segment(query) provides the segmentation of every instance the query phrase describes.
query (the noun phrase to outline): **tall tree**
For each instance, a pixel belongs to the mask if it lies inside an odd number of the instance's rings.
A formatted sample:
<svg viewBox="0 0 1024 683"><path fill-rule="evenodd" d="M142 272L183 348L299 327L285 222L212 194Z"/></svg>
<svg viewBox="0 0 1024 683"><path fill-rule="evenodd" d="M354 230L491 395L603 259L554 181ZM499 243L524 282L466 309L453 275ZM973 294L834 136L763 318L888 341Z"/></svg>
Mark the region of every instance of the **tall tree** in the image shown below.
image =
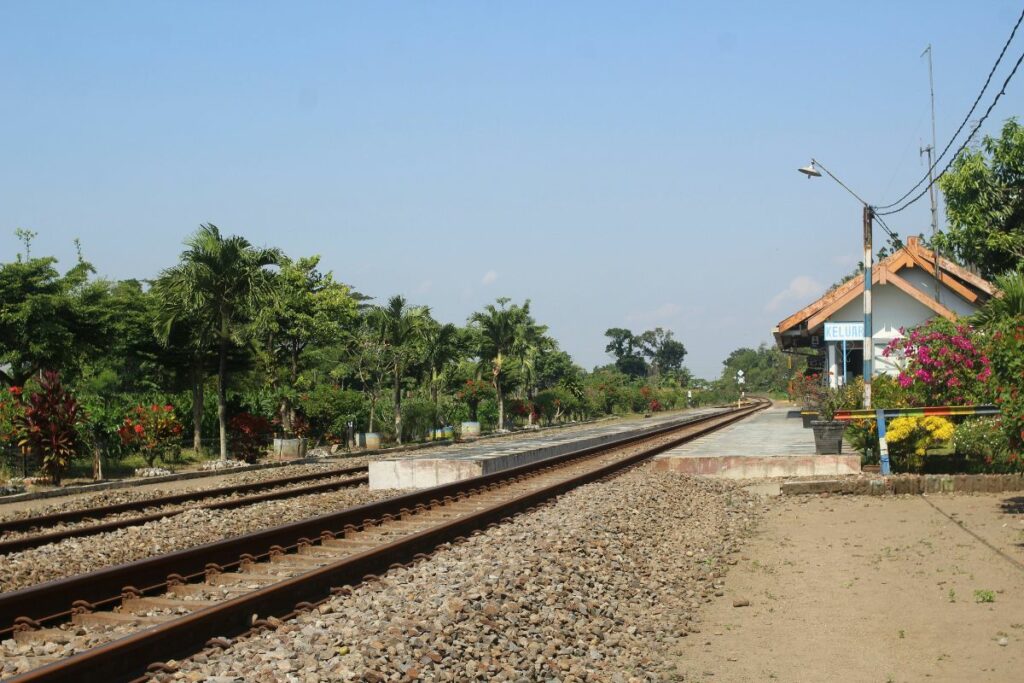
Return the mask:
<svg viewBox="0 0 1024 683"><path fill-rule="evenodd" d="M438 394L445 369L460 359L462 355L459 330L453 323L441 324L431 319L425 324L423 334L423 361L426 372L426 380L429 387L431 399L436 411L438 400Z"/></svg>
<svg viewBox="0 0 1024 683"><path fill-rule="evenodd" d="M22 258L15 261L0 265L0 380L8 385L22 386L27 379L45 369L60 370L66 374L75 370L84 356L99 355L104 349L104 328L102 322L91 315L97 299L107 294L106 286L96 286L88 281L93 268L82 260L63 275L58 272L55 258Z"/></svg>
<svg viewBox="0 0 1024 683"><path fill-rule="evenodd" d="M672 331L657 327L652 330L646 331L636 338L642 352L649 360L650 365L655 375L661 375L681 369L683 360L687 352L683 343L675 339Z"/></svg>
<svg viewBox="0 0 1024 683"><path fill-rule="evenodd" d="M421 342L423 333L429 314L429 308L420 306L409 306L404 297L397 295L390 298L386 306L375 307L371 312L371 318L376 327L380 339L387 351L387 358L392 377L392 385L394 408L394 423L397 443L402 444L401 427L401 416L402 382L409 366L418 353L417 345Z"/></svg>
<svg viewBox="0 0 1024 683"><path fill-rule="evenodd" d="M985 136L978 149L966 150L956 158L951 169L939 181L945 197L949 224L947 231L938 235L937 243L941 250L977 267L985 277L992 278L1004 272L1014 270L1024 262L1024 128L1013 118L1005 122L1000 137Z"/></svg>
<svg viewBox="0 0 1024 683"><path fill-rule="evenodd" d="M350 328L357 315L357 302L346 285L334 281L332 273L318 271L319 255L295 260L282 256L271 301L258 312L252 328L259 340L271 386L281 383L279 411L283 429L290 433L294 412L294 399L303 365L304 353L309 346L325 346L340 341ZM278 369L283 367L283 383L278 376Z"/></svg>
<svg viewBox="0 0 1024 683"><path fill-rule="evenodd" d="M510 299L503 297L497 300L497 306L489 304L482 311L474 313L470 318L470 325L478 329L480 346L477 352L482 361L490 365L492 383L497 393L499 429L505 429L504 394L504 380L508 362L524 330L523 322L529 318L529 299L522 306L514 305L508 306Z"/></svg>
<svg viewBox="0 0 1024 683"><path fill-rule="evenodd" d="M609 342L606 346L606 352L614 356L616 360L615 365L620 371L629 376L636 378L646 376L648 369L647 364L641 354L641 342L630 330L622 328L609 328L604 335L609 338Z"/></svg>
<svg viewBox="0 0 1024 683"><path fill-rule="evenodd" d="M160 276L168 294L166 315L171 325L177 318L201 320L208 324L216 340L218 360L218 417L220 436L220 457L227 459L227 407L228 355L239 331L252 317L255 310L268 301L273 292L274 274L267 268L280 262L281 254L277 249L256 248L241 236L224 236L214 224L203 224L186 242L187 249L181 255L179 264L164 271Z"/></svg>
<svg viewBox="0 0 1024 683"><path fill-rule="evenodd" d="M536 388L539 358L558 347L552 338L546 336L547 326L540 325L526 312L520 317L515 341L512 348L512 354L517 362L524 395L527 400L532 400ZM533 425L533 410L529 416L529 424Z"/></svg>

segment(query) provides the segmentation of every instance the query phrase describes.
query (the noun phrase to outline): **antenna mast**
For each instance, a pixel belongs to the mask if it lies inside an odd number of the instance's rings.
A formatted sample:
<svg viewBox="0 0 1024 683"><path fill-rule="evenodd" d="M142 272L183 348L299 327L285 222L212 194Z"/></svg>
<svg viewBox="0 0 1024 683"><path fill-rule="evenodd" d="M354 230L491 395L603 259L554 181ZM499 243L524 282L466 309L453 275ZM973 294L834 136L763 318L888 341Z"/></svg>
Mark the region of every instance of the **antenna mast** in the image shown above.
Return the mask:
<svg viewBox="0 0 1024 683"><path fill-rule="evenodd" d="M937 189L934 182L934 168L932 157L936 143L935 102L932 57L932 47L930 42L920 56L927 54L928 58L931 116L932 140L931 145L925 147L920 150L921 155L927 153L929 169L929 195L931 207L931 223L932 237L931 244L935 257L935 263L936 285L935 296L936 302L940 301L941 280L941 268L939 262L939 255L936 240L938 229Z"/></svg>

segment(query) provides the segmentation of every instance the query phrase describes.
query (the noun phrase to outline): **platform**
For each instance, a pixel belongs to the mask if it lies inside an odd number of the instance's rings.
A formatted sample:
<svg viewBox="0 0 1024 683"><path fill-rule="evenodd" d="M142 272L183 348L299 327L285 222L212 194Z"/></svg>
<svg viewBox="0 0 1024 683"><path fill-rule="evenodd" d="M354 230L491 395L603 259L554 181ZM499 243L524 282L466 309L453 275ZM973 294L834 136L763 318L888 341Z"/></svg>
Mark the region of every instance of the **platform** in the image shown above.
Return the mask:
<svg viewBox="0 0 1024 683"><path fill-rule="evenodd" d="M827 476L860 474L860 455L845 443L841 455L816 455L812 430L803 428L798 413L794 418L790 407L773 406L735 424L656 456L653 463L656 469L735 479L748 479L780 477Z"/></svg>
<svg viewBox="0 0 1024 683"><path fill-rule="evenodd" d="M432 451L428 454L402 456L369 462L369 485L371 489L407 488L427 488L504 470L558 456L573 450L601 445L629 435L639 435L672 424L681 423L716 412L721 409L707 408L676 412L656 417L620 421L578 429L568 433L558 431L518 437L507 441L489 440Z"/></svg>

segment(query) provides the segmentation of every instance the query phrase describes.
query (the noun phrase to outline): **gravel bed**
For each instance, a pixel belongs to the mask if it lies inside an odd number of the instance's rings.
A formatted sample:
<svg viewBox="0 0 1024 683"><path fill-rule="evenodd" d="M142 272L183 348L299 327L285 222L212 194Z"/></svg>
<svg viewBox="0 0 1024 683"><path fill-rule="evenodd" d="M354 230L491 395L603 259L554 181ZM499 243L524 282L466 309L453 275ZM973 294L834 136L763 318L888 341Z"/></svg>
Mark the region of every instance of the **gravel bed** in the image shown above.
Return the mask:
<svg viewBox="0 0 1024 683"><path fill-rule="evenodd" d="M298 465L262 470L257 470L234 474L230 481L221 480L216 482L196 480L196 484L188 487L164 488L154 488L145 490L129 489L116 489L79 495L69 499L56 499L59 501L42 508L12 511L0 514L0 521L28 518L42 515L116 504L149 500L165 496L237 485L241 485L269 481L280 478L304 475L366 465L368 458L353 458L339 461ZM317 482L312 480L304 483L309 485Z"/></svg>
<svg viewBox="0 0 1024 683"><path fill-rule="evenodd" d="M73 538L56 543L4 556L0 564L0 592L8 592L54 579L66 577L194 546L394 496L399 492L392 490L372 490L364 486L276 501L270 501L232 510L208 510L196 509L142 525L79 539Z"/></svg>
<svg viewBox="0 0 1024 683"><path fill-rule="evenodd" d="M577 489L548 506L449 547L413 567L389 572L381 581L356 588L350 596L335 598L276 629L239 640L224 652L204 652L182 663L181 671L160 680L207 681L283 681L307 683L343 680L383 681L392 680L622 681L664 680L678 676L660 658L676 639L700 631L700 606L720 596L724 572L762 512L764 503L731 484L640 468L613 480Z"/></svg>
<svg viewBox="0 0 1024 683"><path fill-rule="evenodd" d="M38 534L59 532L71 529L86 528L99 524L131 519L141 516L159 513L168 514L230 500L240 500L270 493L278 493L291 490L297 490L309 486L326 484L335 481L347 481L353 479L352 475L334 477L325 475L324 478L290 485L263 489L256 492L242 493L234 492L219 496L172 505L147 507L142 509L132 510L79 521L50 524L44 528L27 531L12 531L0 533L0 540L4 541L34 536Z"/></svg>

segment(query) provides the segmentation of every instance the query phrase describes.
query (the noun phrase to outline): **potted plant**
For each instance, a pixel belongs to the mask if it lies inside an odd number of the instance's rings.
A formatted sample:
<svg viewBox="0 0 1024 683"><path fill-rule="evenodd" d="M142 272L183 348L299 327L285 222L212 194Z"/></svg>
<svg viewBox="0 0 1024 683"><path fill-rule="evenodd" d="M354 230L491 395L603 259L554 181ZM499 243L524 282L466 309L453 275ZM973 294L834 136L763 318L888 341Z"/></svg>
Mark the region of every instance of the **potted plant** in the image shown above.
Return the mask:
<svg viewBox="0 0 1024 683"><path fill-rule="evenodd" d="M819 407L823 397L824 390L821 373L807 373L798 376L792 382L792 392L794 400L799 401L802 406L800 413L804 428L811 428L811 422L819 418Z"/></svg>
<svg viewBox="0 0 1024 683"><path fill-rule="evenodd" d="M840 454L842 449L843 436L847 426L846 422L835 420L834 416L837 411L843 409L854 409L859 407L859 398L856 386L845 385L837 388L827 388L823 389L818 410L818 419L811 422L817 454L825 455Z"/></svg>

